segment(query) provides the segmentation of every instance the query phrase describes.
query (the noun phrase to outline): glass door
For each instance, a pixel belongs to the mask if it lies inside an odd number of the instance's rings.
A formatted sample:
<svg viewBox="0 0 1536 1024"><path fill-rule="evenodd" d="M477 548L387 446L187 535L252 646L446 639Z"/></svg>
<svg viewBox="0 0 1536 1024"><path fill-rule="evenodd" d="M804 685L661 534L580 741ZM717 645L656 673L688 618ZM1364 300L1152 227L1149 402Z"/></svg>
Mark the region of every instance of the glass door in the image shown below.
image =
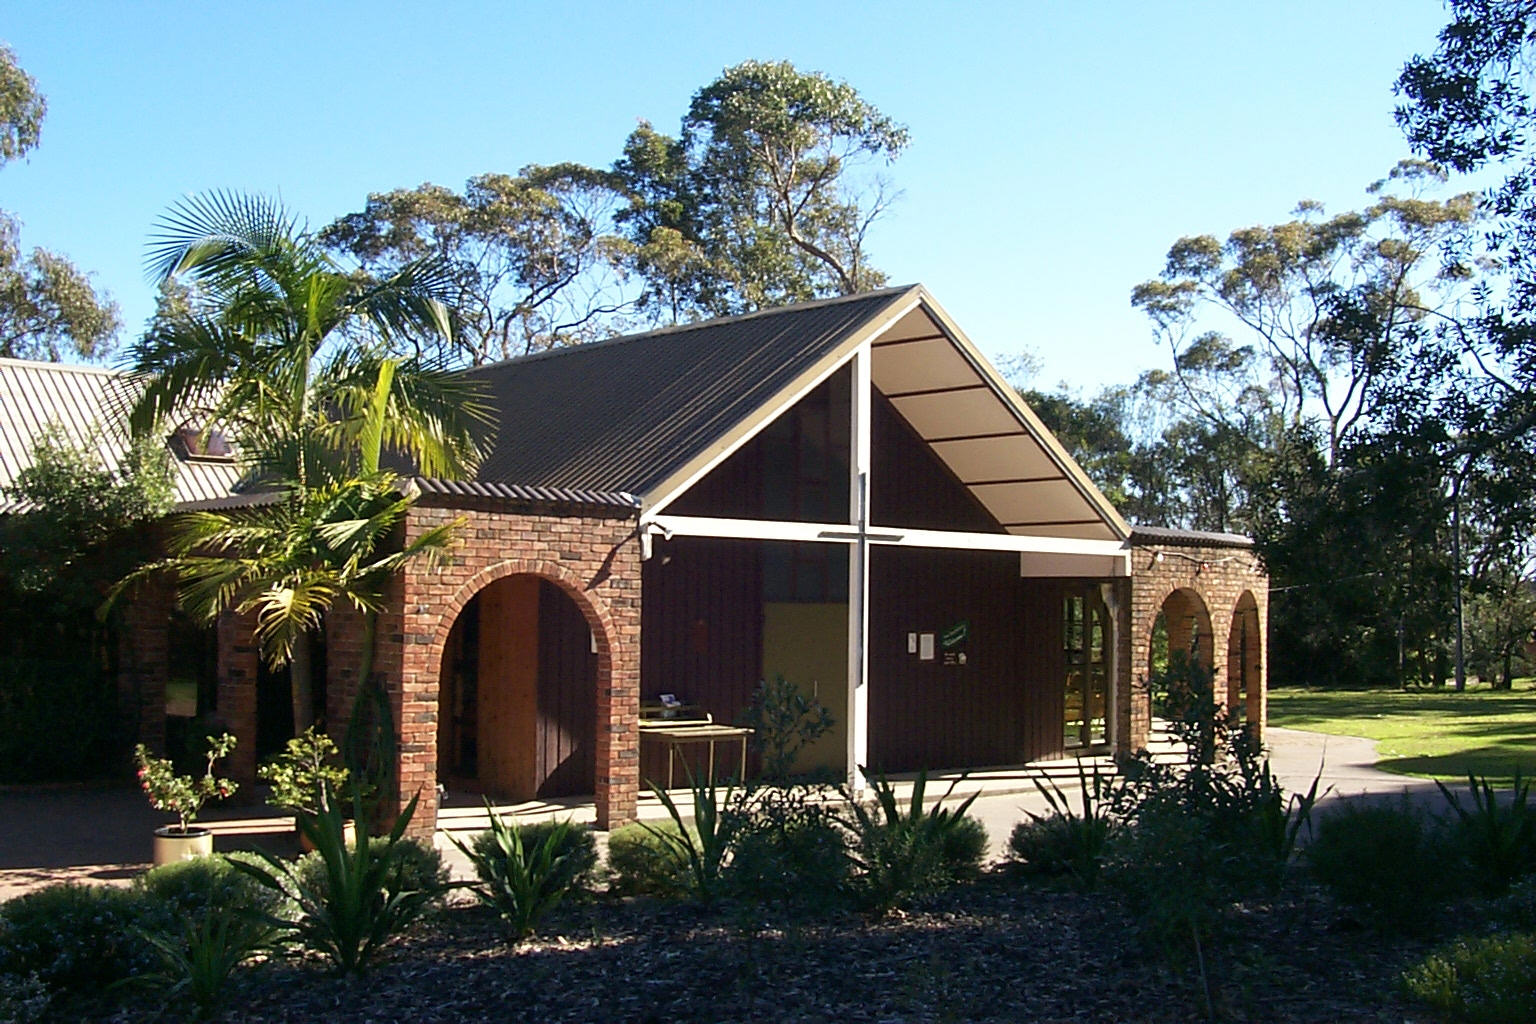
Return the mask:
<svg viewBox="0 0 1536 1024"><path fill-rule="evenodd" d="M1108 740L1108 683L1109 635L1107 610L1095 587L1065 596L1063 611L1063 641L1065 668L1064 693L1064 745L1068 750L1107 744Z"/></svg>

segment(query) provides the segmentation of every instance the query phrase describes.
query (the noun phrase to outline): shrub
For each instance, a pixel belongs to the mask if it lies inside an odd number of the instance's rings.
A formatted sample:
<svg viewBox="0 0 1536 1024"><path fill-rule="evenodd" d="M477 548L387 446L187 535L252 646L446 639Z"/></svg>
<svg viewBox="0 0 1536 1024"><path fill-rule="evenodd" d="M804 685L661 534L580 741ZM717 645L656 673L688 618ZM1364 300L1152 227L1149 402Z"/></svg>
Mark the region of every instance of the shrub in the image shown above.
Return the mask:
<svg viewBox="0 0 1536 1024"><path fill-rule="evenodd" d="M951 828L942 831L941 848L941 860L952 880L959 882L973 880L979 876L988 849L989 839L985 825L978 819L969 815L961 815Z"/></svg>
<svg viewBox="0 0 1536 1024"><path fill-rule="evenodd" d="M1050 813L1045 815L1027 812L1028 819L1016 825L1009 837L1009 854L1028 871L1049 875L1068 874L1084 890L1094 886L1111 840L1118 826L1117 810L1121 791L1113 779L1102 776L1096 765L1090 775L1079 760L1077 764L1081 813L1073 807L1071 801L1053 781L1034 778L1033 783L1049 805Z"/></svg>
<svg viewBox="0 0 1536 1024"><path fill-rule="evenodd" d="M579 830L569 821L552 823L537 830L525 830L495 813L488 800L486 804L491 828L477 837L471 848L455 838L450 840L474 862L480 883L472 890L481 902L497 912L510 929L514 940L519 941L531 934L539 922L563 900L579 876L590 870L590 849L571 837Z"/></svg>
<svg viewBox="0 0 1536 1024"><path fill-rule="evenodd" d="M33 1024L43 1019L51 1001L47 988L34 972L23 976L0 974L0 1020L14 1024Z"/></svg>
<svg viewBox="0 0 1536 1024"><path fill-rule="evenodd" d="M795 684L779 673L772 681L762 680L754 693L752 702L743 715L744 723L752 729L751 744L760 753L763 778L781 783L791 777L796 759L802 750L830 730L835 723L830 711L815 698L804 695Z"/></svg>
<svg viewBox="0 0 1536 1024"><path fill-rule="evenodd" d="M1477 939L1463 939L1432 955L1404 974L1404 982L1409 992L1451 1021L1469 1024L1523 1024L1536 1019L1536 935L1516 933Z"/></svg>
<svg viewBox="0 0 1536 1024"><path fill-rule="evenodd" d="M1177 965L1191 958L1197 966L1204 962L1204 951L1222 926L1228 909L1251 882L1251 869L1235 846L1206 833L1197 819L1189 818L1174 803L1152 803L1141 806L1134 820L1116 834L1106 863L1105 878L1124 900L1147 947ZM1210 980L1202 974L1203 986Z"/></svg>
<svg viewBox="0 0 1536 1024"><path fill-rule="evenodd" d="M562 858L565 888L573 892L589 892L594 884L598 860L595 837L589 828L574 825L566 830L558 829L565 822L546 821L519 824L521 840L525 848L535 847L545 842L548 836L559 831L563 837L556 844L555 853ZM494 831L486 830L476 834L470 845L471 855L493 855L497 848Z"/></svg>
<svg viewBox="0 0 1536 1024"><path fill-rule="evenodd" d="M159 925L142 895L121 888L64 883L43 888L0 904L0 974L21 978L34 975L51 990L94 995L109 985L149 967L154 959L134 930L147 922Z"/></svg>
<svg viewBox="0 0 1536 1024"><path fill-rule="evenodd" d="M1497 917L1511 927L1519 930L1536 931L1536 875L1529 875L1513 884L1495 906Z"/></svg>
<svg viewBox="0 0 1536 1024"><path fill-rule="evenodd" d="M738 794L727 811L732 819L733 849L724 877L726 893L746 906L773 905L786 912L826 912L838 908L846 899L849 870L844 833L835 820L833 812L811 786L765 786Z"/></svg>
<svg viewBox="0 0 1536 1024"><path fill-rule="evenodd" d="M345 804L350 802L350 771L339 761L340 753L333 739L311 726L301 734L288 740L284 750L258 769L257 776L272 785L270 803L277 807L313 815L318 813L326 801L338 799Z"/></svg>
<svg viewBox="0 0 1536 1024"><path fill-rule="evenodd" d="M268 888L289 896L297 903L301 914L293 925L271 916L267 923L291 931L309 948L326 957L340 974L358 973L370 966L390 939L413 923L441 896L441 890L427 877L406 878L408 854L401 852L404 832L417 806L414 796L388 834L380 840L359 828L354 846L346 844L345 819L340 809L332 805L316 816L300 815L299 827L315 846L322 869L303 869L262 851L262 865L235 863ZM354 816L362 818L361 800L354 794ZM318 870L321 881L304 878L305 870Z"/></svg>
<svg viewBox="0 0 1536 1024"><path fill-rule="evenodd" d="M1478 886L1487 895L1496 896L1504 892L1514 880L1536 869L1536 809L1529 806L1530 779L1524 779L1517 768L1509 797L1502 801L1488 779L1468 773L1471 806L1464 806L1457 794L1437 780L1436 784L1456 816L1456 840Z"/></svg>
<svg viewBox="0 0 1536 1024"><path fill-rule="evenodd" d="M657 833L680 828L671 821L652 826L632 823L610 831L608 842L608 863L612 891L619 895L649 895L667 898L681 897L689 890L683 867L671 853L675 844L659 837Z"/></svg>
<svg viewBox="0 0 1536 1024"><path fill-rule="evenodd" d="M135 878L132 888L148 902L162 905L170 918L178 922L218 907L237 907L272 914L281 913L285 900L230 862L260 863L260 858L253 853L237 852L221 856L196 858L154 868Z"/></svg>
<svg viewBox="0 0 1536 1024"><path fill-rule="evenodd" d="M1442 904L1453 894L1454 860L1437 827L1406 801L1389 805L1366 805L1351 803L1321 819L1315 839L1306 851L1313 873L1341 903L1360 914L1364 922L1387 931L1420 931L1427 927Z"/></svg>
<svg viewBox="0 0 1536 1024"><path fill-rule="evenodd" d="M906 808L898 802L893 786L882 776L869 777L873 798L867 805L849 797L849 816L844 822L850 834L849 856L855 870L851 882L854 895L865 909L879 917L913 900L945 888L970 870L965 860L976 849L973 837L960 838L957 833L976 830L965 814L976 798L975 793L953 808L942 806L962 779L957 779L931 811L923 806L927 775L919 772ZM975 866L979 868L980 852L976 851Z"/></svg>

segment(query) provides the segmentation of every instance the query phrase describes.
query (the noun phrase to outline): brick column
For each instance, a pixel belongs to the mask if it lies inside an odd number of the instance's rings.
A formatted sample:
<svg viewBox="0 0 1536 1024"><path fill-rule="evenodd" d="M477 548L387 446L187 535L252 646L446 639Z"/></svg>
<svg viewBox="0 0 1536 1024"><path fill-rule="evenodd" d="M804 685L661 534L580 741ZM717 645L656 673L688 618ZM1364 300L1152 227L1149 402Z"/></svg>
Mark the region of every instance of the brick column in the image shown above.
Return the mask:
<svg viewBox="0 0 1536 1024"><path fill-rule="evenodd" d="M174 606L174 593L167 580L157 579L136 589L126 602L122 617L122 631L118 643L119 654L117 684L119 714L125 724L131 724L138 742L163 755L166 742L165 690L169 672L169 619Z"/></svg>
<svg viewBox="0 0 1536 1024"><path fill-rule="evenodd" d="M225 769L230 777L242 786L242 794L248 797L256 781L257 690L259 667L259 654L254 635L254 616L225 613L217 622L218 659L219 665L217 691L218 717L224 728L235 736L237 743Z"/></svg>

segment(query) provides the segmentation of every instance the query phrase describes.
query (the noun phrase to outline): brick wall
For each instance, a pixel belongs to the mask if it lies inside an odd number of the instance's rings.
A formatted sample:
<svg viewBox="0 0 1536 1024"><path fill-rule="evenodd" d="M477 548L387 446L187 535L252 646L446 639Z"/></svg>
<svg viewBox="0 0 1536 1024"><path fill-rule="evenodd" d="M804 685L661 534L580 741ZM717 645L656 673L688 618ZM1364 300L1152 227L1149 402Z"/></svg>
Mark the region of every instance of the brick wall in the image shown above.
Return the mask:
<svg viewBox="0 0 1536 1024"><path fill-rule="evenodd" d="M638 797L638 735L641 595L639 550L633 516L597 514L558 516L549 511L508 512L486 507L448 508L414 506L405 525L408 539L446 523L462 520L451 561L434 569L414 564L397 583L398 594L380 620L375 670L385 681L400 730L399 789L403 799L420 796L411 832L428 835L436 820L436 802L439 675L448 634L461 610L484 586L510 575L529 574L550 580L572 598L591 627L597 647L596 804L599 827L608 828L633 818ZM330 633L331 700L353 692L356 660L344 652L350 640L340 623Z"/></svg>
<svg viewBox="0 0 1536 1024"><path fill-rule="evenodd" d="M1147 687L1153 627L1158 613L1166 608L1170 650L1188 649L1192 618L1201 632L1200 660L1214 670L1216 691L1234 698L1238 685L1234 636L1249 630L1247 718L1261 731L1267 710L1267 644L1268 578L1252 549L1211 545L1189 546L1142 542L1133 547L1131 591L1131 705L1120 747L1131 751L1145 745L1150 729L1151 705Z"/></svg>

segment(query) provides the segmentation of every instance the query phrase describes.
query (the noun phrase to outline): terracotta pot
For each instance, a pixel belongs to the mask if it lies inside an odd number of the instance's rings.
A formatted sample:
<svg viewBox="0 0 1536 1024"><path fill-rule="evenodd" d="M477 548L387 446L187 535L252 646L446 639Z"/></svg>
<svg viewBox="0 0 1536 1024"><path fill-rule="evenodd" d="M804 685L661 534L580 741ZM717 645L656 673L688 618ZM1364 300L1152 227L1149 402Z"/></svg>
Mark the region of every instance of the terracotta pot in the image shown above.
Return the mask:
<svg viewBox="0 0 1536 1024"><path fill-rule="evenodd" d="M343 826L344 843L350 848L356 845L356 826L354 821L346 821ZM298 836L300 851L306 853L313 852L315 847L308 837L296 827L296 832Z"/></svg>
<svg viewBox="0 0 1536 1024"><path fill-rule="evenodd" d="M157 867L213 854L213 833L207 829L194 826L183 832L177 826L168 826L154 830L153 864Z"/></svg>

